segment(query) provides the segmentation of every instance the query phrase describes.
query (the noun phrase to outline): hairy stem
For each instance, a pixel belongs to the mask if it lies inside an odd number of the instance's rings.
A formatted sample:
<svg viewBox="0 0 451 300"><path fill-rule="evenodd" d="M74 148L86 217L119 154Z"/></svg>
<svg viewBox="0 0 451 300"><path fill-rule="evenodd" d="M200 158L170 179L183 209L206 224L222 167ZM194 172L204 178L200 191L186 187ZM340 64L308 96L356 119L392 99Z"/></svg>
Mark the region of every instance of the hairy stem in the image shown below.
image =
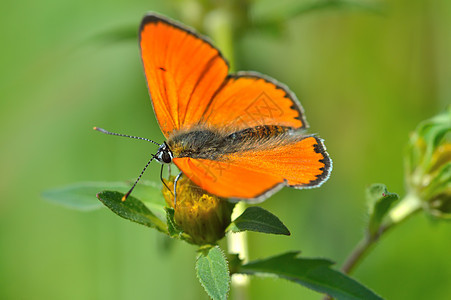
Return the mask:
<svg viewBox="0 0 451 300"><path fill-rule="evenodd" d="M389 220L386 224L382 224L379 228L376 234L372 235L366 234L357 244L343 264L341 271L346 274L351 274L363 259L377 243L384 233L393 228L413 215L421 209L421 201L414 193L408 193L389 213ZM332 299L328 296L325 296L324 300Z"/></svg>
<svg viewBox="0 0 451 300"><path fill-rule="evenodd" d="M343 273L350 274L358 264L365 256L372 247L380 238L380 237L390 229L404 221L415 213L419 211L421 207L421 203L417 196L413 194L408 194L389 212L389 217L390 221L386 224L382 224L377 232L377 234L373 235L366 234L364 238L358 243L346 260L341 269Z"/></svg>
<svg viewBox="0 0 451 300"><path fill-rule="evenodd" d="M342 272L347 274L351 273L358 263L365 255L369 250L371 246L374 242L373 240L367 237L366 237L359 242L351 253L346 260L341 269Z"/></svg>
<svg viewBox="0 0 451 300"><path fill-rule="evenodd" d="M247 232L241 232L239 233L229 233L227 237L228 245L228 253L238 254L243 263L246 263L248 260L248 253ZM248 295L249 277L245 275L241 274L233 274L231 280L232 287L233 299L239 300L243 300L248 299ZM235 207L232 215L232 219L235 219L243 213L246 208L245 202L238 202Z"/></svg>

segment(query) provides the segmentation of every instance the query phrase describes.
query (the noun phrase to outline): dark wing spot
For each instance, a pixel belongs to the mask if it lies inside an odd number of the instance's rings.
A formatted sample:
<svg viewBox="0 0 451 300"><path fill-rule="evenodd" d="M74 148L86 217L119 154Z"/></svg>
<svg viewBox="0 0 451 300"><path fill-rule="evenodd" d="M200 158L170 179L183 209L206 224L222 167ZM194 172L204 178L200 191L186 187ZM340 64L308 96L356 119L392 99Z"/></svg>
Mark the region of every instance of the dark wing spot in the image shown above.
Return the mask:
<svg viewBox="0 0 451 300"><path fill-rule="evenodd" d="M165 72L166 72L166 69L162 67L159 68L159 69Z"/></svg>
<svg viewBox="0 0 451 300"><path fill-rule="evenodd" d="M322 152L319 144L320 143L316 143L314 146L314 150L316 153L320 153ZM324 162L322 158L320 161L323 162Z"/></svg>

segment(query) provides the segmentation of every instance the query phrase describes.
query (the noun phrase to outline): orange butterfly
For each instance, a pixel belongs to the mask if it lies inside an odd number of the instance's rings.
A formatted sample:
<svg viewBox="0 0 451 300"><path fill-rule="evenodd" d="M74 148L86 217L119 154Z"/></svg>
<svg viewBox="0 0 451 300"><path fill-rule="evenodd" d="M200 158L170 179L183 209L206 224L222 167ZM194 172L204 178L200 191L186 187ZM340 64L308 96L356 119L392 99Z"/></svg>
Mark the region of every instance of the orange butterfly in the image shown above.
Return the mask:
<svg viewBox="0 0 451 300"><path fill-rule="evenodd" d="M284 186L299 188L317 187L329 178L332 164L322 140L314 135L305 135L305 129L309 127L303 115L303 110L295 95L284 85L266 76L253 72L240 72L228 75L229 65L220 52L204 37L180 24L160 15L152 13L143 18L140 28L140 49L148 87L157 119L167 141L160 145L157 152L148 163L130 191L124 196L125 200L153 158L163 164L174 163L181 171L175 182L183 174L201 188L212 194L222 197L251 201L262 201ZM100 128L94 128L104 133L130 137L126 135L112 133Z"/></svg>

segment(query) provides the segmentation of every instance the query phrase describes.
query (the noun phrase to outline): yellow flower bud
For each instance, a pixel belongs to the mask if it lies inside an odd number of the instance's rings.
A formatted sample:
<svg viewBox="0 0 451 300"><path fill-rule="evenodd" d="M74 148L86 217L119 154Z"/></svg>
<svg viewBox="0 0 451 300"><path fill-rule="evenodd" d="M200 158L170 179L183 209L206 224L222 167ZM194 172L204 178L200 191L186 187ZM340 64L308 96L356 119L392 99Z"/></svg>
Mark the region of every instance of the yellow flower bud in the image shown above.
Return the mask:
<svg viewBox="0 0 451 300"><path fill-rule="evenodd" d="M165 182L170 189L169 191L164 185L162 190L167 206L175 209L174 218L174 222L182 231L190 236L194 244L202 245L207 244L213 244L225 236L225 230L231 221L231 216L234 204L229 202L225 199L212 195L203 190L186 177L181 177L177 184L177 194L176 205L174 208L174 197L173 193L174 181L174 177Z"/></svg>

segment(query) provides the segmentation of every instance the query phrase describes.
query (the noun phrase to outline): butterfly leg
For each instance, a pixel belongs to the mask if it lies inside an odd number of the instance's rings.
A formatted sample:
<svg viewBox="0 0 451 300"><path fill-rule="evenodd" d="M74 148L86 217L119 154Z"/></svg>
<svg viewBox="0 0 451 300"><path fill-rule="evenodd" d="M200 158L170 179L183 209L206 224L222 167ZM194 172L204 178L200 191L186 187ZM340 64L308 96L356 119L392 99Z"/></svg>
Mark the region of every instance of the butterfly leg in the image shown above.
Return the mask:
<svg viewBox="0 0 451 300"><path fill-rule="evenodd" d="M160 179L161 181L168 190L172 192L168 186L167 185L163 178L163 169L164 165L162 163L160 173Z"/></svg>
<svg viewBox="0 0 451 300"><path fill-rule="evenodd" d="M177 183L178 181L181 177L183 173L181 171L177 176L174 181L174 209L176 206L176 195L177 197L176 189Z"/></svg>

